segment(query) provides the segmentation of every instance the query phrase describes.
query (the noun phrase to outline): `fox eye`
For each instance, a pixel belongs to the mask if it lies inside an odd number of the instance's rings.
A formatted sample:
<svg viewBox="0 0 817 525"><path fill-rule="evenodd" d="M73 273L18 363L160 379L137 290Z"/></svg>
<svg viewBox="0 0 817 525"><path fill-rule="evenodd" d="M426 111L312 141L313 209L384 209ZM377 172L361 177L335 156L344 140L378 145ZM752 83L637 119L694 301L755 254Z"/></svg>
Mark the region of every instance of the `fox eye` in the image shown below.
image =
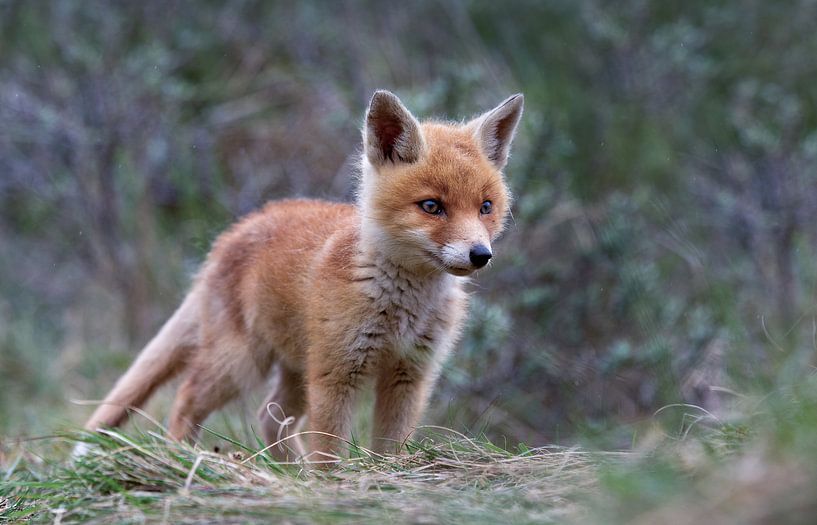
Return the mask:
<svg viewBox="0 0 817 525"><path fill-rule="evenodd" d="M480 208L480 213L484 215L490 214L492 210L492 202L489 200L485 200L482 204Z"/></svg>
<svg viewBox="0 0 817 525"><path fill-rule="evenodd" d="M418 204L423 211L429 214L436 215L440 215L443 211L442 203L437 200L432 199L428 199L420 202Z"/></svg>

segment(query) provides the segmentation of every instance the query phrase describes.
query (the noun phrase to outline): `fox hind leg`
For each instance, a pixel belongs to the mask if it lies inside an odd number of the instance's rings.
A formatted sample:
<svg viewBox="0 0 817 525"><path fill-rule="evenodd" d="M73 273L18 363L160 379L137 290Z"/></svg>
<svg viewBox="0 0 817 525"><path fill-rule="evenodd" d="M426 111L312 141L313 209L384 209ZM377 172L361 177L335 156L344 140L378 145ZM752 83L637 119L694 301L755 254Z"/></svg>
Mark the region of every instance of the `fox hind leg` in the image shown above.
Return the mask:
<svg viewBox="0 0 817 525"><path fill-rule="evenodd" d="M229 374L221 372L212 368L203 370L193 366L179 388L174 401L169 420L169 432L172 438L179 440L193 439L197 436L199 427L210 414L239 395L239 389Z"/></svg>
<svg viewBox="0 0 817 525"><path fill-rule="evenodd" d="M306 409L306 393L303 375L282 364L277 368L273 389L259 410L259 418L264 439L268 446L292 435L301 421ZM271 454L277 461L292 461L303 454L304 449L300 439L296 436L285 441L270 449Z"/></svg>

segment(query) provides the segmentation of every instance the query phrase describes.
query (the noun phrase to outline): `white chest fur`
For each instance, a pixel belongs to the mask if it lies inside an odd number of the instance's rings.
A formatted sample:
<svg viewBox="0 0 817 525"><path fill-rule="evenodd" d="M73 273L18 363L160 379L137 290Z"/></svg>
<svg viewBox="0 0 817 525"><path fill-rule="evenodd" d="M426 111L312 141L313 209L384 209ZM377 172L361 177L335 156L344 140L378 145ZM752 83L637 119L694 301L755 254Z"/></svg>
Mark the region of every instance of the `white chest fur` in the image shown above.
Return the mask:
<svg viewBox="0 0 817 525"><path fill-rule="evenodd" d="M369 300L370 315L357 331L356 346L393 350L403 355L416 351L435 351L445 337L445 332L448 325L446 308L450 306L454 295L461 293L457 278L444 273L417 273L384 257L376 257L359 267L359 277L363 292Z"/></svg>

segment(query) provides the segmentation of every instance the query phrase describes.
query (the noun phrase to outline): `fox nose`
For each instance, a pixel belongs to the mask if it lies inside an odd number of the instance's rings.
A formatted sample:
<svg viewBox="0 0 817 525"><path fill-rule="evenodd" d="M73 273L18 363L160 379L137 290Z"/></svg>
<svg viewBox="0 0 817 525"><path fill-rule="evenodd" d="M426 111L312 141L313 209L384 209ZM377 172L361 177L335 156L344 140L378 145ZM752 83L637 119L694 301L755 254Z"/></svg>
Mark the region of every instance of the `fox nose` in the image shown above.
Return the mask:
<svg viewBox="0 0 817 525"><path fill-rule="evenodd" d="M492 254L489 248L481 244L479 244L471 248L469 255L470 260L473 265L477 268L481 268L485 266L491 258Z"/></svg>

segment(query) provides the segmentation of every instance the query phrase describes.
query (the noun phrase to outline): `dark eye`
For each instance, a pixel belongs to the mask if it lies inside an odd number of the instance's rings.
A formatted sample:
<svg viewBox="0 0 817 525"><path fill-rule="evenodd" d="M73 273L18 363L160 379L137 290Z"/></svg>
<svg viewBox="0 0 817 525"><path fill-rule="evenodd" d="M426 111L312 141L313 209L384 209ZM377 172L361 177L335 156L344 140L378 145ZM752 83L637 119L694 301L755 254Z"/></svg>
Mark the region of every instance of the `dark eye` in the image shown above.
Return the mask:
<svg viewBox="0 0 817 525"><path fill-rule="evenodd" d="M427 213L434 215L438 215L442 213L443 209L442 205L439 201L432 199L428 199L418 203L421 209Z"/></svg>
<svg viewBox="0 0 817 525"><path fill-rule="evenodd" d="M480 210L480 213L484 215L490 214L492 210L492 202L488 200L487 200L482 203Z"/></svg>

